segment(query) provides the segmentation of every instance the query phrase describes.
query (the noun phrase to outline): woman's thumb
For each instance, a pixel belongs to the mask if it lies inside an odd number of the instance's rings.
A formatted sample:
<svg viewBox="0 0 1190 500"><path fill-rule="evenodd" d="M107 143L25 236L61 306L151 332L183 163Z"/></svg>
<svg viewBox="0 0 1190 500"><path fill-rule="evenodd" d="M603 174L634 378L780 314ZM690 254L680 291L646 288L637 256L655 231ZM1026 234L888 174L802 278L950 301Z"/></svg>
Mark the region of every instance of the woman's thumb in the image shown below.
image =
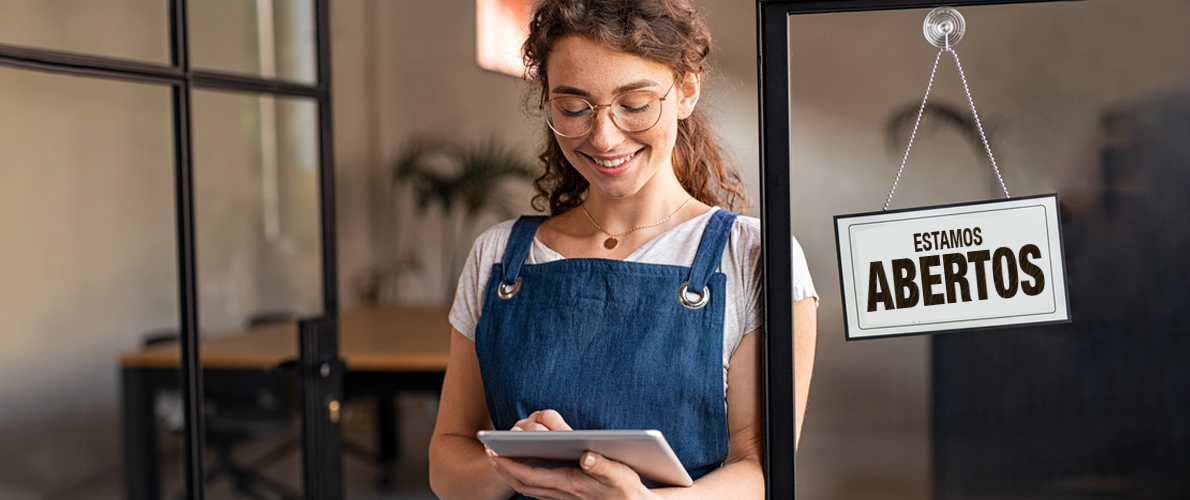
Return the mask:
<svg viewBox="0 0 1190 500"><path fill-rule="evenodd" d="M580 466L587 474L600 479L609 479L614 471L611 461L599 454L591 451L586 451L580 459Z"/></svg>

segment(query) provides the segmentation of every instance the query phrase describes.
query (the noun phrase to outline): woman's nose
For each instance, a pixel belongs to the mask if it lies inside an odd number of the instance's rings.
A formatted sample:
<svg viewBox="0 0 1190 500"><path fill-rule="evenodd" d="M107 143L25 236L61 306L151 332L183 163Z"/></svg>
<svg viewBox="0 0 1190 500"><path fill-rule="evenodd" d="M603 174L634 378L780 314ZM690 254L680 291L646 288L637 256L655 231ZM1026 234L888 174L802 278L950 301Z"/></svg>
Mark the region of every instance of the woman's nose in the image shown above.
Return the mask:
<svg viewBox="0 0 1190 500"><path fill-rule="evenodd" d="M594 115L589 140L593 146L602 151L610 151L623 140L623 132L618 128L614 122L609 108L605 108L601 110L597 109Z"/></svg>

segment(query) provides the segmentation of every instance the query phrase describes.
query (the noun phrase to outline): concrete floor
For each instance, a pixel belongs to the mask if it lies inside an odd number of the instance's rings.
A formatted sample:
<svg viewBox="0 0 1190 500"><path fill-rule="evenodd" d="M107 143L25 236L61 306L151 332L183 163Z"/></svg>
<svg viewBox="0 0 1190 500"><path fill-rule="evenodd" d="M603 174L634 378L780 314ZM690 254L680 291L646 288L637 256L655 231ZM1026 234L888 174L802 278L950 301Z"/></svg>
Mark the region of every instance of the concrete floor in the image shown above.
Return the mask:
<svg viewBox="0 0 1190 500"><path fill-rule="evenodd" d="M926 351L920 339L866 344L843 343L824 336L819 345L821 361L847 359L847 363L820 362L816 369L809 407L797 461L797 497L816 500L917 500L930 498L926 373L920 361ZM344 458L345 492L348 500L429 500L435 498L428 486L426 453L436 411L436 395L409 394L398 397L401 450L396 468L396 484L391 488L378 488L376 466L347 453ZM112 470L47 494L7 490L0 484L0 498L7 500L123 500L122 470ZM345 414L344 437L371 449L374 409L365 403L352 406ZM176 437L163 444L165 458L164 499L171 500L180 489L181 465L180 443ZM300 456L295 453L265 471L268 475L297 489L300 484ZM238 500L246 497L235 493L226 479L212 482L205 491L208 500ZM284 438L247 446L240 458L248 461L280 443Z"/></svg>
<svg viewBox="0 0 1190 500"><path fill-rule="evenodd" d="M398 397L398 410L404 419L400 428L401 452L395 470L396 483L390 488L380 488L377 481L378 471L377 466L347 453L343 460L346 499L351 500L434 500L427 478L428 462L426 454L436 406L436 396L411 394ZM45 495L0 489L0 500L124 500L123 470L112 470ZM182 462L179 442L175 437L163 443L163 499L173 500L180 491ZM361 404L348 415L344 427L344 438L369 448L372 441L371 421L373 414L371 405ZM298 490L300 486L300 454L292 453L282 461L265 469L266 475ZM235 492L229 481L225 478L212 481L204 492L206 500L236 500L252 498ZM295 430L291 435L254 443L237 452L237 458L248 461L298 435ZM207 451L208 462L212 459L212 452Z"/></svg>

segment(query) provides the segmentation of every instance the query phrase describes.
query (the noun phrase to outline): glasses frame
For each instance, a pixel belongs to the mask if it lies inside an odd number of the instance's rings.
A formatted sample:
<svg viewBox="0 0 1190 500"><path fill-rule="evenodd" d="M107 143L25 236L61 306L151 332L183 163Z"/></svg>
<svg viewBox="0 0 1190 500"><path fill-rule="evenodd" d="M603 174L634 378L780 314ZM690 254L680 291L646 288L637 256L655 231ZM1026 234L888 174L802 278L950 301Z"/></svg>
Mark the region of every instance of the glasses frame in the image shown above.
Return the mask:
<svg viewBox="0 0 1190 500"><path fill-rule="evenodd" d="M674 79L663 95L659 95L648 89L638 89L630 90L616 94L608 104L593 104L585 98L576 96L561 96L546 100L539 106L539 110L543 111L543 117L551 131L556 135L567 138L577 138L585 136L593 130L595 122L598 116L599 108L607 108L610 119L616 128L626 133L640 133L650 130L659 123L664 109L664 103L676 85L677 79ZM611 107L620 97L633 92L648 92L658 99L661 107L654 123L643 129L634 131L627 130L619 124ZM592 112L587 129L578 135L566 135L557 130L551 122L549 113L545 112L547 107L554 101L561 99L578 99L584 102Z"/></svg>

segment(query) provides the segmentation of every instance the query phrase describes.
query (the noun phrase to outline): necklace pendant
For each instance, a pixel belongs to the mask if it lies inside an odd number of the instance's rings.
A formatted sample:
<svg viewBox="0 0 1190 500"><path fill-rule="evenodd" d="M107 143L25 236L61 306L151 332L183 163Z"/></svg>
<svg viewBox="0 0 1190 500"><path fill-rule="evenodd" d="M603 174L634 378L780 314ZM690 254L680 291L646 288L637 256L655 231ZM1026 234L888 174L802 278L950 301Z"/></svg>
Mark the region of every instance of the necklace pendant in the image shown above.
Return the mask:
<svg viewBox="0 0 1190 500"><path fill-rule="evenodd" d="M618 240L614 237L608 237L604 242L603 246L608 250L612 250L618 246Z"/></svg>

